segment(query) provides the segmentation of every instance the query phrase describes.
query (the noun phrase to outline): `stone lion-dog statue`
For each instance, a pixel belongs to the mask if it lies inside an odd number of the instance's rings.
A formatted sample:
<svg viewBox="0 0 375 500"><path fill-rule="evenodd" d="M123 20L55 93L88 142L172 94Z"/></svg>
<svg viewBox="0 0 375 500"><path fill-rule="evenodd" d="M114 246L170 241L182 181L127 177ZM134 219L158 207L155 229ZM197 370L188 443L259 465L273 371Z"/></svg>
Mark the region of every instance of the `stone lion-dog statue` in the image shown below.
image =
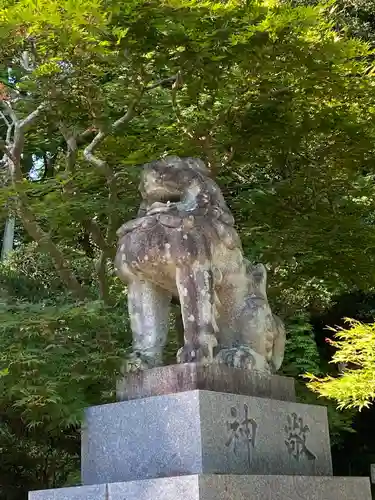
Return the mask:
<svg viewBox="0 0 375 500"><path fill-rule="evenodd" d="M179 363L203 362L222 362L235 367L252 369L268 373L278 370L282 364L285 345L285 329L280 319L271 312L266 293L266 268L262 265L253 266L244 258L241 242L234 225L234 219L218 186L201 160L194 158L182 158L171 156L143 165L139 190L143 198L136 218L122 225L118 230L118 247L115 259L115 269L120 279L127 284L129 318L133 335L133 352L128 362L128 370L145 369L162 365L163 350L167 340L170 304L173 299L180 304L185 343L176 355Z"/></svg>

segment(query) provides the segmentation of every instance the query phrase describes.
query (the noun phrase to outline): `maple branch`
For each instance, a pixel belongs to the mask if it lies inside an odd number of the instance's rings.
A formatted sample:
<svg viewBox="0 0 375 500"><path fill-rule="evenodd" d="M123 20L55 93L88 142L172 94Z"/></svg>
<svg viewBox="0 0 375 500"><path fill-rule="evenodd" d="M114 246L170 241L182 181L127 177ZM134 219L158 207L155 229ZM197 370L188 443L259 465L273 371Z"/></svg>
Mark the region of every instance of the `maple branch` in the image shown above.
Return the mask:
<svg viewBox="0 0 375 500"><path fill-rule="evenodd" d="M7 118L1 110L0 112L0 116L4 121L8 128L12 125L11 122L9 122Z"/></svg>
<svg viewBox="0 0 375 500"><path fill-rule="evenodd" d="M103 141L109 134L101 130L96 134L96 135L89 145L84 149L84 156L89 162L102 171L108 180L113 176L112 170L109 166L106 161L100 159L94 155L94 151ZM118 127L126 124L130 122L133 117L135 113L135 109L137 105L140 101L143 95L144 91L142 91L138 97L134 99L123 116L114 122L111 127L110 132L111 133L115 132Z"/></svg>
<svg viewBox="0 0 375 500"><path fill-rule="evenodd" d="M120 126L126 125L131 121L135 114L135 109L143 97L144 93L165 84L172 85L173 88L176 87L178 80L178 74L176 76L160 80L155 83L145 87L141 90L139 94L130 104L126 112L111 125L109 132L99 130L89 145L84 150L83 154L86 160L103 173L107 180L109 213L105 238L103 237L100 229L95 221L91 219L88 226L91 234L95 242L102 250L100 257L97 263L97 270L99 281L101 297L105 301L109 302L109 296L108 283L106 273L107 259L113 256L114 251L112 245L116 235L116 227L118 222L118 218L114 209L114 205L118 198L117 179L118 178L106 161L97 157L94 152L109 134L113 134Z"/></svg>
<svg viewBox="0 0 375 500"><path fill-rule="evenodd" d="M29 205L26 193L18 187L24 180L21 165L21 157L23 150L25 129L31 125L40 116L41 112L45 107L44 103L40 105L23 120L19 120L10 103L3 102L3 105L12 123L7 127L14 127L13 139L8 135L11 156L9 157L7 162L12 185L16 193L17 213L21 220L26 231L40 247L45 249L52 257L55 267L61 279L76 296L81 299L85 298L84 290L74 274L71 271L67 262L59 248L52 240L49 234L43 230L37 221Z"/></svg>
<svg viewBox="0 0 375 500"><path fill-rule="evenodd" d="M78 149L77 139L68 129L63 123L60 123L60 130L67 144L66 165L66 170L69 174L73 173L76 162ZM91 234L96 245L109 256L112 255L110 248L107 244L105 239L99 226L94 219L87 217L83 217L82 222L87 231ZM74 197L74 191L69 179L64 188L64 191ZM89 128L82 134L77 137L82 138L87 134L92 133L92 128Z"/></svg>
<svg viewBox="0 0 375 500"><path fill-rule="evenodd" d="M105 174L107 178L113 174L111 170L105 161L98 158L94 155L94 151L103 141L108 135L113 133L122 125L128 124L134 116L136 107L143 97L144 93L156 88L167 84L171 85L173 90L179 87L181 80L181 76L180 72L174 76L163 79L143 88L139 94L130 104L125 114L113 123L108 134L101 129L84 151L84 158L95 166Z"/></svg>
<svg viewBox="0 0 375 500"><path fill-rule="evenodd" d="M226 166L232 161L235 154L235 151L233 147L231 145L229 152L225 155L224 156L221 163L221 167L225 167Z"/></svg>
<svg viewBox="0 0 375 500"><path fill-rule="evenodd" d="M39 106L24 119L20 122L19 121L18 125L21 130L24 130L29 126L40 116L41 112L41 111L45 109L46 105L45 103L41 103Z"/></svg>
<svg viewBox="0 0 375 500"><path fill-rule="evenodd" d="M106 259L115 255L107 243L107 239L103 235L101 229L95 220L87 216L83 213L81 220L82 225L89 233L91 235L94 242L101 251L100 256L96 263L96 270L99 282L100 297L107 305L110 301L108 280L106 272ZM66 171L69 175L73 174L77 158L78 150L77 138L69 130L63 123L60 123L60 130L67 144L66 163ZM75 193L72 185L72 181L69 179L64 187L64 193L74 197ZM80 137L87 133L91 133L93 129L87 129Z"/></svg>
<svg viewBox="0 0 375 500"><path fill-rule="evenodd" d="M8 115L11 120L11 122L14 126L18 121L18 119L9 101L2 101L2 105L3 107L6 111ZM6 118L5 117L3 113L2 112L3 119L8 123L10 124Z"/></svg>
<svg viewBox="0 0 375 500"><path fill-rule="evenodd" d="M12 154L12 153L8 148L6 144L3 140L0 140L0 148L4 153L6 157L8 157L13 163L15 160L15 159ZM5 162L5 159L3 159L2 162Z"/></svg>
<svg viewBox="0 0 375 500"><path fill-rule="evenodd" d="M146 87L145 90L148 91L156 88L160 86L164 86L167 84L173 86L178 79L180 74L179 72L177 75L173 76L168 78L162 79L151 85Z"/></svg>
<svg viewBox="0 0 375 500"><path fill-rule="evenodd" d="M1 166L6 166L8 158L9 159L14 162L14 158L9 148L11 147L11 139L13 126L13 122L9 121L8 119L3 112L0 111L0 115L4 122L7 126L7 132L5 142L4 144L4 141L0 141L0 148L4 151L4 155L1 161Z"/></svg>
<svg viewBox="0 0 375 500"><path fill-rule="evenodd" d="M99 280L100 292L101 298L108 303L110 299L109 294L108 282L106 274L107 264L107 258L113 256L113 251L111 251L112 244L116 234L116 228L118 221L113 207L117 199L117 178L112 169L105 160L103 160L94 155L95 150L109 134L100 129L99 131L88 146L84 150L84 157L93 165L105 175L107 181L108 191L108 204L110 208L109 213L105 238L103 237L99 227L92 218L89 223L90 231L97 244L100 244L101 254L96 267ZM109 133L115 132L120 126L128 124L134 116L136 107L140 101L146 89L143 89L137 97L130 104L125 114L114 122L111 127Z"/></svg>

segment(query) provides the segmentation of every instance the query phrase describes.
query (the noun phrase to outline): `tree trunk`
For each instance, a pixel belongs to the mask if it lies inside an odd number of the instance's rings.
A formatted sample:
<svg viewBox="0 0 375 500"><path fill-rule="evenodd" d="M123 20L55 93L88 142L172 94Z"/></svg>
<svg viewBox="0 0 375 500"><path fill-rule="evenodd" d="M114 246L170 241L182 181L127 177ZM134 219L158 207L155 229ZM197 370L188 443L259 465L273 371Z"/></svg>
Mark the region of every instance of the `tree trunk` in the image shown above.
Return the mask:
<svg viewBox="0 0 375 500"><path fill-rule="evenodd" d="M53 260L56 269L61 279L73 293L78 298L82 300L85 299L85 293L83 288L71 270L61 251L54 243L50 237L39 225L30 209L28 207L26 201L22 199L23 195L18 192L18 213L28 234L33 238L43 250L50 254Z"/></svg>
<svg viewBox="0 0 375 500"><path fill-rule="evenodd" d="M1 256L0 260L3 261L7 258L8 254L13 250L14 239L15 225L15 217L11 214L7 219L6 221L2 246Z"/></svg>

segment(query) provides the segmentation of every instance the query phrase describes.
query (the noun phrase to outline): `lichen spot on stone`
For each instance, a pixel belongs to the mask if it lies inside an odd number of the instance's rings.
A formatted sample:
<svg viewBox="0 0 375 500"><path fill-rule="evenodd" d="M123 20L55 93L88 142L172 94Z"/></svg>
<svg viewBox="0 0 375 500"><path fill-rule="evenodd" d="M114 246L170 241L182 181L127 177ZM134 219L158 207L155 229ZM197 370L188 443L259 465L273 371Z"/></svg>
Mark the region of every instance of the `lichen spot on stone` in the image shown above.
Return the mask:
<svg viewBox="0 0 375 500"><path fill-rule="evenodd" d="M189 314L188 321L193 322L195 321L195 319L194 315L191 314L190 316Z"/></svg>
<svg viewBox="0 0 375 500"><path fill-rule="evenodd" d="M183 237L184 240L187 240L188 238L187 234L184 234Z"/></svg>

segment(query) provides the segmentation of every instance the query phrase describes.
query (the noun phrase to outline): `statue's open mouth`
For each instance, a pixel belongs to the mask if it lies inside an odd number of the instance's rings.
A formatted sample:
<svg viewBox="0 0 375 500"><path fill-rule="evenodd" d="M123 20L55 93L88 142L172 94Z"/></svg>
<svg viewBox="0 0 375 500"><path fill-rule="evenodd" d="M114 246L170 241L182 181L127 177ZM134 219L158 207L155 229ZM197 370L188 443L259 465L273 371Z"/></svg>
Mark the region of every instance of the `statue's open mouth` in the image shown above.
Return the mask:
<svg viewBox="0 0 375 500"><path fill-rule="evenodd" d="M169 195L161 196L158 201L159 201L166 204L169 202L170 203L176 203L181 201L181 196L177 194L173 194Z"/></svg>

